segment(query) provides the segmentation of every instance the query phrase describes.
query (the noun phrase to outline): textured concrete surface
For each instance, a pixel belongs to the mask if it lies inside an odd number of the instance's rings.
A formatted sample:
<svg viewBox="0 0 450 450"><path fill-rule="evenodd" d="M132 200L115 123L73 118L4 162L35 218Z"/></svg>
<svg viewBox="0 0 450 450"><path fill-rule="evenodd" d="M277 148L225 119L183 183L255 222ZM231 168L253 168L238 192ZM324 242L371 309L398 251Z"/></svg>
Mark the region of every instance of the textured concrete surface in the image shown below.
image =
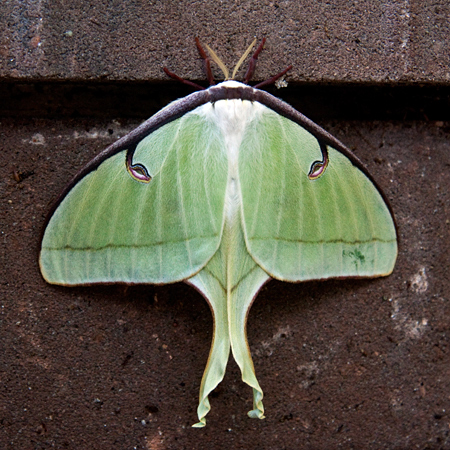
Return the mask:
<svg viewBox="0 0 450 450"><path fill-rule="evenodd" d="M162 1L126 0L60 1L8 0L0 6L0 77L18 79L127 80L164 80L161 65L167 65L186 78L199 80L204 78L198 64L196 50L191 44L196 35L217 50L229 67L234 65L253 37L268 37L267 50L270 63L259 67L256 78L264 80L289 64L295 66L290 76L295 81L413 82L418 81L448 83L450 79L450 43L448 36L450 5L446 0L392 0L380 2L371 0L322 2L310 1L224 1L219 3L202 0Z"/></svg>
<svg viewBox="0 0 450 450"><path fill-rule="evenodd" d="M315 448L449 448L450 369L449 360L449 319L450 315L448 267L449 241L449 123L341 122L326 125L364 160L391 200L399 227L400 253L394 274L387 278L365 281L335 281L294 285L273 281L263 289L252 309L249 321L249 338L260 383L264 389L267 418L263 421L247 419L246 412L250 407L251 391L241 383L235 363L230 363L225 380L215 392L206 430L193 430L199 383L208 353L212 323L206 302L192 289L182 284L165 287L140 287L68 288L49 286L41 279L37 264L39 237L49 204L76 171L101 149L137 124L126 121L48 120L2 120L1 124L2 147L1 178L1 345L0 442L2 448L124 448L178 449L183 448Z"/></svg>
<svg viewBox="0 0 450 450"><path fill-rule="evenodd" d="M4 1L0 7L0 245L0 448L10 449L298 449L450 449L450 283L448 275L450 246L450 98L448 86L448 2L222 2L219 8L211 2L126 2ZM383 279L296 284L271 281L260 293L249 315L248 333L257 375L265 394L266 420L247 419L251 403L251 390L241 382L237 366L231 361L224 381L211 397L212 407L205 430L193 429L199 384L209 351L213 323L206 302L191 288L182 284L163 286L68 288L49 286L41 278L37 263L40 234L50 204L80 167L107 146L170 101L189 92L185 87L162 82L162 64L188 79L205 79L192 40L197 34L216 49L230 67L234 64L253 35L269 37L255 77L263 80L292 62L295 66L290 76L290 87L275 93L320 123L350 147L364 161L391 201L399 229L400 251L394 274Z"/></svg>

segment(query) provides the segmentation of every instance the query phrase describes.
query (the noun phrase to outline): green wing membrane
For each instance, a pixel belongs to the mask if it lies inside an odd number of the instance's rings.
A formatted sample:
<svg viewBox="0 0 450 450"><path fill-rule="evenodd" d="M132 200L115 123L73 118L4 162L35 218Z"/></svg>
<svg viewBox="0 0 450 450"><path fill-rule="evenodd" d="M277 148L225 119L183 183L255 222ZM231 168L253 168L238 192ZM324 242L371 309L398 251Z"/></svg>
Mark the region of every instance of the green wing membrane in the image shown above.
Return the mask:
<svg viewBox="0 0 450 450"><path fill-rule="evenodd" d="M382 196L367 175L342 153L328 146L328 165L318 179L310 179L308 175L314 162L322 160L323 156L317 138L296 123L264 107L261 115L249 125L244 136L239 154L239 165L243 215L243 223L248 250L258 264L274 278L289 281L299 281L337 277L366 277L386 275L392 272L397 254L396 230L391 214Z"/></svg>
<svg viewBox="0 0 450 450"><path fill-rule="evenodd" d="M324 147L324 142L334 142L331 137L317 127L317 137L294 121L255 101L240 100L233 96L231 100L203 101L200 96L199 106L171 121L170 111L177 110L179 102L166 110L169 122L146 135L138 144L130 161L126 156L133 148L133 135L114 147L107 149L102 162L93 170L75 180L51 216L43 237L40 258L41 271L47 281L54 284L71 285L120 282L129 283L170 283L183 280L196 287L206 298L213 312L214 332L211 350L200 388L197 428L204 426L210 407L208 396L223 378L231 349L244 380L253 390L253 408L249 413L249 417L264 418L263 392L257 380L246 336L246 321L251 304L262 285L271 277L288 281L298 281L336 277L371 277L389 274L393 269L397 254L396 230L390 211L378 189L353 156L340 144ZM189 105L200 93L180 102ZM284 104L283 109L289 116L290 107ZM144 123L143 135L150 125ZM132 169L138 167L138 176Z"/></svg>
<svg viewBox="0 0 450 450"><path fill-rule="evenodd" d="M188 278L200 270L213 255L219 246L222 232L227 171L227 164L222 135L212 123L192 112L161 127L142 140L134 153L133 164L143 164L152 178L149 183L140 182L130 176L126 167L126 149L108 158L96 169L79 180L58 206L48 224L43 238L40 260L41 272L49 283L68 285L115 282L138 283L168 283Z"/></svg>

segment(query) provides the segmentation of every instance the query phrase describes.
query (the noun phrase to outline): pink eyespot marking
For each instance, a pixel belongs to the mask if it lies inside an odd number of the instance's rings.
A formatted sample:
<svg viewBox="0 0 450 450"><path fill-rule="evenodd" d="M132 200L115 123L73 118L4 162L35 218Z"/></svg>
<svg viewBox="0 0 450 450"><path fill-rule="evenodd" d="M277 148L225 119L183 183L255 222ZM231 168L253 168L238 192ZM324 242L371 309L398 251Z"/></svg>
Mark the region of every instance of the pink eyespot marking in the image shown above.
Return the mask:
<svg viewBox="0 0 450 450"><path fill-rule="evenodd" d="M152 180L152 178L148 173L146 169L143 165L139 164L136 164L132 166L127 165L127 169L132 178L139 182L148 183Z"/></svg>
<svg viewBox="0 0 450 450"><path fill-rule="evenodd" d="M128 152L126 160L126 167L128 172L133 179L139 182L148 183L153 179L149 174L145 166L141 164L133 164L132 162L133 152Z"/></svg>
<svg viewBox="0 0 450 450"><path fill-rule="evenodd" d="M321 148L323 159L322 161L316 161L312 163L310 170L308 174L308 178L311 180L315 180L321 177L324 173L327 167L328 163L328 156L326 146L321 144Z"/></svg>

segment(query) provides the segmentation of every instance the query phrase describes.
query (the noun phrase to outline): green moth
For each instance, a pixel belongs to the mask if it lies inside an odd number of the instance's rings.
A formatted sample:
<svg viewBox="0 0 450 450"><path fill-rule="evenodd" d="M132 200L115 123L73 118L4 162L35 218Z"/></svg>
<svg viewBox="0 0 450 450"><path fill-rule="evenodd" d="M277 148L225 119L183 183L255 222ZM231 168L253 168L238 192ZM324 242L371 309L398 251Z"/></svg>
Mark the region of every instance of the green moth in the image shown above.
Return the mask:
<svg viewBox="0 0 450 450"><path fill-rule="evenodd" d="M392 272L397 256L397 241L394 220L386 200L365 167L354 154L335 138L287 104L264 91L248 85L264 40L252 56L244 84L228 79L228 73L217 55L208 48L214 61L221 65L227 80L214 86L208 57L198 43L212 85L170 104L130 133L107 148L80 171L62 193L49 214L42 242L39 264L43 276L48 283L68 286L104 283L161 284L185 281L201 292L210 305L214 318L214 338L200 389L197 427L204 427L210 407L208 396L223 378L230 351L240 368L243 381L253 388L253 409L247 414L254 418L263 418L262 390L256 378L246 335L246 321L249 309L260 288L271 278L292 282L332 278L386 276ZM253 47L253 43L239 62L232 76Z"/></svg>

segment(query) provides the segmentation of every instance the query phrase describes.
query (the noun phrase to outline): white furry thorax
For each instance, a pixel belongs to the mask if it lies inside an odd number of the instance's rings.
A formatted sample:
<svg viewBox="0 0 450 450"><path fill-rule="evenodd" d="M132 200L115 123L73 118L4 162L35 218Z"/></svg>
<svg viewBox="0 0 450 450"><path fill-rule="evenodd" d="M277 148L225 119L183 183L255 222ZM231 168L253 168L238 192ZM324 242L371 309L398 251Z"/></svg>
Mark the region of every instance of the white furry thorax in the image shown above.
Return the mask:
<svg viewBox="0 0 450 450"><path fill-rule="evenodd" d="M219 128L222 133L224 140L228 163L228 177L226 197L226 217L230 220L234 218L241 201L239 191L240 187L239 178L238 162L239 158L239 151L246 129L252 121L258 118L266 107L257 102L252 102L247 100L235 99L225 99L211 103L207 103L197 108L195 112L203 116ZM244 84L231 80L216 85L231 88L246 86Z"/></svg>

